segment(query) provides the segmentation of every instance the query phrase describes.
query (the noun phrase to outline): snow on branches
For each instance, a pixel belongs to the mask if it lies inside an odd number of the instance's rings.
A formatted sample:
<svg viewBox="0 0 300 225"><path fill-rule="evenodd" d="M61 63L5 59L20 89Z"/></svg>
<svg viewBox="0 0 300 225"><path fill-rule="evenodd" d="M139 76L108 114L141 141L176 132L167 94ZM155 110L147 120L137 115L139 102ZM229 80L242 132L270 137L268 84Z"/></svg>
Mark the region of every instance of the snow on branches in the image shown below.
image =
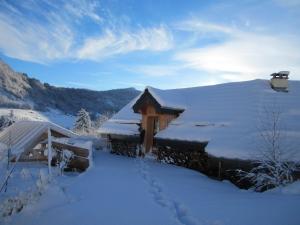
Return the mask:
<svg viewBox="0 0 300 225"><path fill-rule="evenodd" d="M74 127L75 131L82 133L89 133L91 128L91 120L89 114L86 110L82 108L77 114L76 122L75 123Z"/></svg>

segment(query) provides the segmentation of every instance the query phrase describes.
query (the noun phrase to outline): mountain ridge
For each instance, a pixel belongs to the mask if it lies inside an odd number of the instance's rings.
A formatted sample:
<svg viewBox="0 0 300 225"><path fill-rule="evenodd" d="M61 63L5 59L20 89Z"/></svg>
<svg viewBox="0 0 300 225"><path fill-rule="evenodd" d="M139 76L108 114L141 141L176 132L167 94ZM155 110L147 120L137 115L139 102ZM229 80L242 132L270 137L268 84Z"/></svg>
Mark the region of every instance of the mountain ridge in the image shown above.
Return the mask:
<svg viewBox="0 0 300 225"><path fill-rule="evenodd" d="M47 83L44 83L37 79L29 77L26 73L16 72L7 64L2 60L0 58L0 108L5 108L34 109L40 111L47 111L53 109L59 110L67 114L75 115L80 108L84 108L91 113L92 116L99 113L110 112L115 112L119 110L140 93L139 91L133 88L116 89L103 91L100 91L78 88L56 87Z"/></svg>

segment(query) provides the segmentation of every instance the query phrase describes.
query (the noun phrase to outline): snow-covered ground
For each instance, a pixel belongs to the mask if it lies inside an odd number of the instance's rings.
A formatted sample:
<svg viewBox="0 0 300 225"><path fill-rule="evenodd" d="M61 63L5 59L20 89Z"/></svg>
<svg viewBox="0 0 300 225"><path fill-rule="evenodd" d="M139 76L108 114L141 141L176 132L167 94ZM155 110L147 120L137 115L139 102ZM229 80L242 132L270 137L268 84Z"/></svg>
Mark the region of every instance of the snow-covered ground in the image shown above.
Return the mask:
<svg viewBox="0 0 300 225"><path fill-rule="evenodd" d="M172 225L176 224L181 225L293 225L300 225L300 186L299 182L288 188L281 190L275 190L263 193L241 190L228 182L221 182L213 180L195 171L171 165L161 164L150 159L136 159L113 155L97 150L94 155L94 165L86 172L78 176L64 176L57 179L56 183L49 187L39 201L27 207L20 213L12 217L4 223L18 225L63 225L70 224L75 225L92 224L119 225Z"/></svg>
<svg viewBox="0 0 300 225"><path fill-rule="evenodd" d="M75 116L65 114L61 112L56 110L52 110L45 112L41 112L33 110L23 109L14 109L0 108L0 116L5 115L9 115L10 111L13 110L14 116L19 120L24 120L45 121L49 121L57 124L68 129L69 129L73 128L75 120Z"/></svg>

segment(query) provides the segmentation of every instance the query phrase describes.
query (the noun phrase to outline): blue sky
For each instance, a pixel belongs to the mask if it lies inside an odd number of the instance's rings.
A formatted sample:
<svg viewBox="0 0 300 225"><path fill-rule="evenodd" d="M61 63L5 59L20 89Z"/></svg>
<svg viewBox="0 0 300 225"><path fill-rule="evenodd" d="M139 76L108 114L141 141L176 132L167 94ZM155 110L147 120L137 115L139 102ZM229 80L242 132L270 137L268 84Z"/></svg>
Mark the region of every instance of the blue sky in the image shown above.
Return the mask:
<svg viewBox="0 0 300 225"><path fill-rule="evenodd" d="M101 90L130 87L142 89L147 85L165 89L207 85L226 82L247 80L259 78L268 79L270 74L282 70L291 70L291 79L300 80L300 0L267 0L221 1L187 0L145 0L141 1L127 0L107 0L103 1L81 0L56 1L46 0L22 0L10 1L0 0L0 57L18 71L25 72L31 76L53 85Z"/></svg>

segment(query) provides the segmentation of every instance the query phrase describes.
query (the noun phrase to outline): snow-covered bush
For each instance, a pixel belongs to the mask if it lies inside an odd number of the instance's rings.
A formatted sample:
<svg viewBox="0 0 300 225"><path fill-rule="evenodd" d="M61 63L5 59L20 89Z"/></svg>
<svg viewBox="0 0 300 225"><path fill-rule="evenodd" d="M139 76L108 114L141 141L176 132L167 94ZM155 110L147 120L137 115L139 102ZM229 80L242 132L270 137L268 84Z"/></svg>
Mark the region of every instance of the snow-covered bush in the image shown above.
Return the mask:
<svg viewBox="0 0 300 225"><path fill-rule="evenodd" d="M286 185L293 182L293 175L298 169L297 164L293 160L292 151L286 140L287 137L282 128L282 116L280 112L277 108L270 110L265 110L265 114L259 124L259 138L256 140L259 144L259 149L256 153L255 159L253 163L253 168L249 171L245 171L239 170L237 171L242 180L248 180L253 184L252 188L257 191L263 191L272 188Z"/></svg>
<svg viewBox="0 0 300 225"><path fill-rule="evenodd" d="M91 128L91 120L89 114L85 109L81 109L77 114L77 117L75 122L74 129L76 132L85 133L89 133Z"/></svg>
<svg viewBox="0 0 300 225"><path fill-rule="evenodd" d="M65 168L67 168L70 162L74 157L74 153L66 149L64 149L61 151L60 158L58 165L61 171L61 174Z"/></svg>
<svg viewBox="0 0 300 225"><path fill-rule="evenodd" d="M274 158L274 160L265 160L261 159L256 161L256 166L248 172L242 171L238 171L242 179L246 179L250 181L253 185L253 189L256 191L264 191L275 187L284 186L288 184L293 182L293 174L297 169L296 163L290 162L285 162Z"/></svg>
<svg viewBox="0 0 300 225"><path fill-rule="evenodd" d="M4 200L0 205L0 217L5 217L10 216L21 211L25 206L38 200L38 199L44 192L47 188L50 182L50 178L48 174L43 170L40 170L39 173L38 178L35 184L35 186L26 191L19 192L16 196L11 196ZM21 174L22 179L27 179L31 177L31 175L28 170L23 170L22 169Z"/></svg>

